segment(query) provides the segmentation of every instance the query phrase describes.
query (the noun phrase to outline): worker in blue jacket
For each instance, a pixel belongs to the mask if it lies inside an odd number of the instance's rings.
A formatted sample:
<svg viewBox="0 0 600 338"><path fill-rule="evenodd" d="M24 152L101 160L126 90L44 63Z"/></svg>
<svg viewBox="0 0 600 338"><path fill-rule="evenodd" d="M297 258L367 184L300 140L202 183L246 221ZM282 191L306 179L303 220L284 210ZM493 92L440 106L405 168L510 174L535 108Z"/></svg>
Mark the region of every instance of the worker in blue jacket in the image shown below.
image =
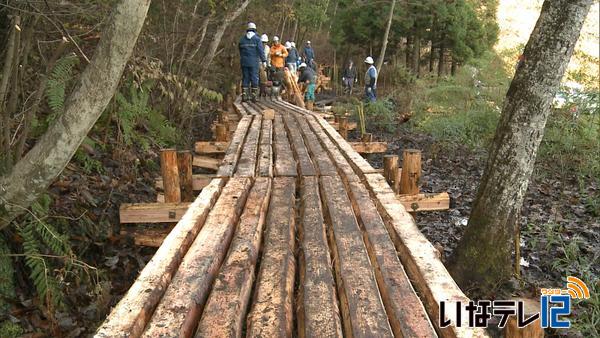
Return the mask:
<svg viewBox="0 0 600 338"><path fill-rule="evenodd" d="M242 73L242 101L246 102L249 99L255 102L259 91L259 69L261 62L265 68L266 66L266 60L261 39L256 33L256 26L253 22L249 22L247 27L246 34L242 36L239 43L240 61ZM250 92L250 84L252 88Z"/></svg>
<svg viewBox="0 0 600 338"><path fill-rule="evenodd" d="M303 58L305 63L314 70L316 70L316 65L314 60L315 58L315 54L313 49L311 45L311 41L307 41L303 50Z"/></svg>

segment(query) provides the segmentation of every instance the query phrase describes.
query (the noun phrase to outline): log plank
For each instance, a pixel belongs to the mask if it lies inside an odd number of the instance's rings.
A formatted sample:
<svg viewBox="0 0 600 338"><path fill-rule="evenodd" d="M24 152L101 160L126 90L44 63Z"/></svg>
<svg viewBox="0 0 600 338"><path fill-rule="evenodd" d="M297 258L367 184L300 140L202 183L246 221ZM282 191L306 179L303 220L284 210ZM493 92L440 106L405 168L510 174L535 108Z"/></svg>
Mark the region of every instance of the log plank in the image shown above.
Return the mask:
<svg viewBox="0 0 600 338"><path fill-rule="evenodd" d="M285 129L283 124L282 115L277 114L273 123L274 143L274 161L275 165L274 174L277 176L296 176L297 169L296 168L296 164Z"/></svg>
<svg viewBox="0 0 600 338"><path fill-rule="evenodd" d="M293 314L292 309L295 269L294 247L295 239L295 177L274 177L271 200L268 212L265 231L263 252L253 299L252 308L247 318L246 337L291 337L293 325Z"/></svg>
<svg viewBox="0 0 600 338"><path fill-rule="evenodd" d="M284 113L282 115L287 133L290 137L290 143L298 161L298 168L301 176L316 176L316 171L309 154L299 127L292 115L293 113Z"/></svg>
<svg viewBox="0 0 600 338"><path fill-rule="evenodd" d="M381 153L385 153L387 150L388 145L387 142L349 142L349 143L355 151L361 154Z"/></svg>
<svg viewBox="0 0 600 338"><path fill-rule="evenodd" d="M242 150L234 176L247 177L254 177L257 162L258 144L260 135L262 118L259 115L254 117L250 127L244 144Z"/></svg>
<svg viewBox="0 0 600 338"><path fill-rule="evenodd" d="M201 155L224 154L229 146L229 142L204 141L195 142L194 149L195 153Z"/></svg>
<svg viewBox="0 0 600 338"><path fill-rule="evenodd" d="M245 317L255 275L255 269L260 248L264 224L269 201L271 185L271 178L257 178L255 183L249 195L228 255L218 275L205 307L195 337L241 337Z"/></svg>
<svg viewBox="0 0 600 338"><path fill-rule="evenodd" d="M204 156L197 155L193 157L193 166L194 166L206 169L214 170L218 170L222 162L222 160L217 159L205 156Z"/></svg>
<svg viewBox="0 0 600 338"><path fill-rule="evenodd" d="M402 203L406 210L412 212L425 211L448 210L450 207L450 196L446 191L441 193L422 193L415 195L398 195L398 200Z"/></svg>
<svg viewBox="0 0 600 338"><path fill-rule="evenodd" d="M122 203L119 210L120 224L133 223L159 223L178 222L183 216L188 209L191 203L189 202L182 202L178 203Z"/></svg>
<svg viewBox="0 0 600 338"><path fill-rule="evenodd" d="M192 204L192 206L165 239L153 257L143 269L140 274L126 294L113 309L108 317L96 332L95 337L99 338L118 337L139 337L176 271L183 257L196 237L203 225L224 184L224 179L215 179L201 193Z"/></svg>
<svg viewBox="0 0 600 338"><path fill-rule="evenodd" d="M252 115L244 115L240 120L235 131L226 153L220 167L218 168L217 175L219 177L228 177L232 176L235 170L240 154L242 150L243 143L247 133L249 127L252 121Z"/></svg>
<svg viewBox="0 0 600 338"><path fill-rule="evenodd" d="M178 270L157 307L144 332L143 337L190 337L196 328L203 306L219 268L227 252L228 247L234 232L235 226L245 204L246 197L251 184L250 178L231 178L223 189L222 194L211 211L203 227L183 259Z"/></svg>

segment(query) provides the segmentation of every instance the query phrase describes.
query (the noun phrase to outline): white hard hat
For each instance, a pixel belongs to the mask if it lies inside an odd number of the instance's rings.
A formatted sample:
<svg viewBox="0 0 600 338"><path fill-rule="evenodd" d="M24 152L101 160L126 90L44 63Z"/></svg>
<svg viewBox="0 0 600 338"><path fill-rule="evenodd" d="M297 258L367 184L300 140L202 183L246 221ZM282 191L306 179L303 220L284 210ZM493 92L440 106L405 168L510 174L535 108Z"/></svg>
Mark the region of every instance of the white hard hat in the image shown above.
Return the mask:
<svg viewBox="0 0 600 338"><path fill-rule="evenodd" d="M247 30L256 30L256 24L252 22L249 22L247 26Z"/></svg>
<svg viewBox="0 0 600 338"><path fill-rule="evenodd" d="M310 44L311 44L311 41L309 40L305 43Z"/></svg>
<svg viewBox="0 0 600 338"><path fill-rule="evenodd" d="M295 48L296 46L295 42L291 42L291 46Z"/></svg>
<svg viewBox="0 0 600 338"><path fill-rule="evenodd" d="M278 42L279 41L279 37L278 36L274 36L273 39L274 42Z"/></svg>
<svg viewBox="0 0 600 338"><path fill-rule="evenodd" d="M262 34L261 39L262 42L267 42L269 41L268 36L267 34Z"/></svg>
<svg viewBox="0 0 600 338"><path fill-rule="evenodd" d="M285 42L285 47L286 49L290 49L292 46L290 42L288 41Z"/></svg>
<svg viewBox="0 0 600 338"><path fill-rule="evenodd" d="M372 57L370 56L368 56L365 60L364 62L368 64L372 64L370 65L374 64L374 61Z"/></svg>
<svg viewBox="0 0 600 338"><path fill-rule="evenodd" d="M307 66L307 64L303 62L303 63L300 64L299 69L304 68L308 67Z"/></svg>

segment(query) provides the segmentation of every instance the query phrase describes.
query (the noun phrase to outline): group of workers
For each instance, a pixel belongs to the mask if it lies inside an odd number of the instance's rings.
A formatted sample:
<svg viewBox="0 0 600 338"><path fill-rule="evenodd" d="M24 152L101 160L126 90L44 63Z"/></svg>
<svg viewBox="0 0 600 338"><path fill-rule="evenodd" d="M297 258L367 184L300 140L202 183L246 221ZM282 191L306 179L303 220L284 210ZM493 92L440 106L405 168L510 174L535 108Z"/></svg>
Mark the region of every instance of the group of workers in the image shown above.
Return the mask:
<svg viewBox="0 0 600 338"><path fill-rule="evenodd" d="M273 43L269 47L269 39L267 33L259 37L256 32L258 27L251 21L247 26L246 32L241 38L239 43L240 61L242 73L242 101L256 101L260 93L261 73L266 74L266 70L280 82L285 67L292 73L298 76L298 83L305 86L305 101L312 103L315 99L315 93L317 77L315 54L310 41L307 41L300 55L294 42L287 41L284 45L277 36L273 36ZM377 73L373 60L370 56L365 59L365 63L369 66L365 76L365 95L368 101L374 101L376 97L376 87ZM357 78L354 66L351 61L349 65L343 72L343 84L351 89Z"/></svg>

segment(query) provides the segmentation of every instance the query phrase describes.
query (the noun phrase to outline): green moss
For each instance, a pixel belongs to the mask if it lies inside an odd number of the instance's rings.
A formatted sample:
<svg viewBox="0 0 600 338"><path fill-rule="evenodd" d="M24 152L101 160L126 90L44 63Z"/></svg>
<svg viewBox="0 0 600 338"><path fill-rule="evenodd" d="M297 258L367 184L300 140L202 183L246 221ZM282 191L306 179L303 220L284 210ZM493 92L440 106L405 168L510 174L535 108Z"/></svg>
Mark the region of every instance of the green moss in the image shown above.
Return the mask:
<svg viewBox="0 0 600 338"><path fill-rule="evenodd" d="M20 337L23 333L23 328L18 325L9 321L5 321L1 323L0 324L0 337L9 338L13 338Z"/></svg>

